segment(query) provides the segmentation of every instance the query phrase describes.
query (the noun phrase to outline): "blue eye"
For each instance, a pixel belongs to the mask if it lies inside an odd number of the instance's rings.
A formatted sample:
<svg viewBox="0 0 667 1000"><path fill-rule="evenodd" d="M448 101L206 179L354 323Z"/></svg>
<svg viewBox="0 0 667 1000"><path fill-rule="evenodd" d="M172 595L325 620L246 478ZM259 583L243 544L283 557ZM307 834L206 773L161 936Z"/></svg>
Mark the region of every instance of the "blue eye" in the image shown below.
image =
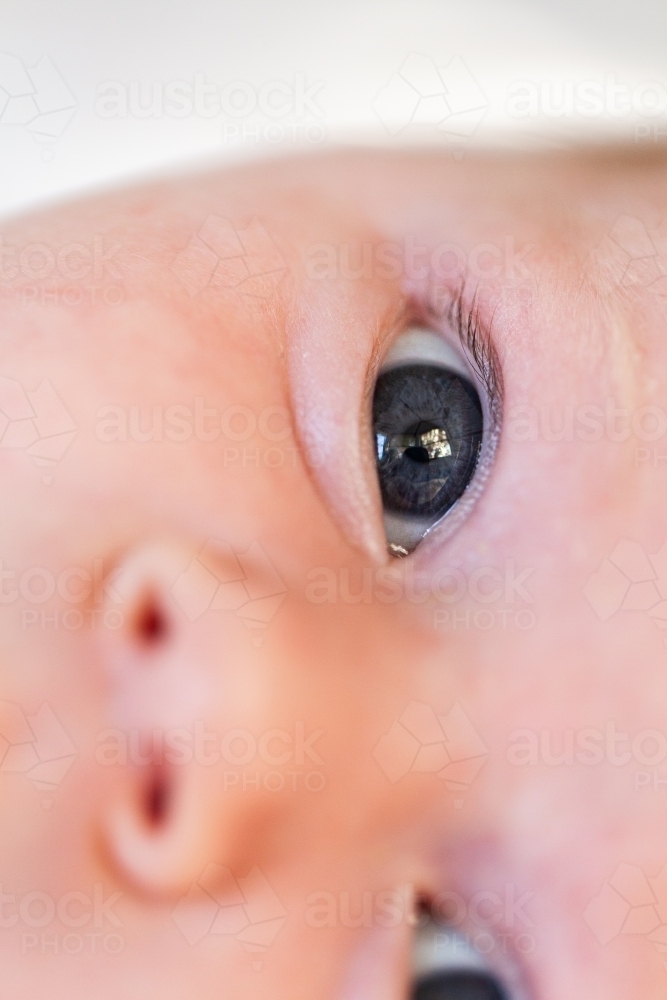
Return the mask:
<svg viewBox="0 0 667 1000"><path fill-rule="evenodd" d="M430 331L412 331L389 357L376 382L373 401L373 428L377 472L385 517L385 527L390 548L395 554L402 555L413 549L423 534L449 511L469 486L478 462L483 440L484 423L482 402L471 375L450 346Z"/></svg>

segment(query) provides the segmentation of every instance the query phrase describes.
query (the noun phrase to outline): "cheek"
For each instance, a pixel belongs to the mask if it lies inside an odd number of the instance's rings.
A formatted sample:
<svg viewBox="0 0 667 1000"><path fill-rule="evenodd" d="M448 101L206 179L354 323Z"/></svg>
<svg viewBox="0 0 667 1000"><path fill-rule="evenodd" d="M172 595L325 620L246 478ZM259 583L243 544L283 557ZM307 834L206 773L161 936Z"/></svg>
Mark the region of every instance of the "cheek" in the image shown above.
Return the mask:
<svg viewBox="0 0 667 1000"><path fill-rule="evenodd" d="M584 995L602 985L612 996L618 976L628 977L636 966L647 995L665 980L656 928L663 925L661 875L666 861L662 833L666 811L662 785L667 778L667 754L657 761L659 743L635 739L648 725L660 732L660 711L640 704L627 668L601 675L610 661L575 636L564 637L561 629L536 629L533 634L482 640L478 633L442 643L438 655L410 659L412 681L399 695L410 699L383 726L383 738L378 744L384 768L394 767L385 816L397 852L414 846L431 865L425 884L455 905L454 925L494 958L509 953L523 966L538 995ZM664 704L664 694L657 693L653 676L656 704Z"/></svg>

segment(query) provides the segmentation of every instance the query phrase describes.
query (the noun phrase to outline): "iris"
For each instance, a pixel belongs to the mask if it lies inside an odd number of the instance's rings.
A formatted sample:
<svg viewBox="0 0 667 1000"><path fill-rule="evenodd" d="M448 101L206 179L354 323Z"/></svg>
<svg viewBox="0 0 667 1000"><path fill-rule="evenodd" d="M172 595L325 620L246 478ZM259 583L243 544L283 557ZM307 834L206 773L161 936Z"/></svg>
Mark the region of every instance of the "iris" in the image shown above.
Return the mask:
<svg viewBox="0 0 667 1000"><path fill-rule="evenodd" d="M402 517L424 520L434 523L448 511L464 492L473 477L482 444L483 420L480 398L473 384L461 375L441 366L425 363L409 363L383 371L377 379L373 402L373 426L378 476L385 511Z"/></svg>

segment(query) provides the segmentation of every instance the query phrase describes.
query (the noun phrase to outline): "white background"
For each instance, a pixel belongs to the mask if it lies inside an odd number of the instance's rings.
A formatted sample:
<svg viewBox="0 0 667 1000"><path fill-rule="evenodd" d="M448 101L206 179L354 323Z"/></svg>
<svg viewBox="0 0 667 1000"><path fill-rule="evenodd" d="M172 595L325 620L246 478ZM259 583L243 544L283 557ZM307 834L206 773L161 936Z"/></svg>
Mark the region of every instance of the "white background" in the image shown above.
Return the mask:
<svg viewBox="0 0 667 1000"><path fill-rule="evenodd" d="M667 113L609 107L583 114L572 94L585 83L602 89L611 83L640 98L657 85L667 91L667 3L663 0L458 0L116 0L112 4L85 0L5 0L0 7L0 51L17 59L28 74L46 55L57 69L75 108L67 125L55 138L38 141L24 104L10 103L2 87L18 85L0 74L0 215L88 190L197 163L325 147L339 142L440 144L458 156L466 147L498 143L555 145L584 140L654 141L667 139ZM100 116L99 97L108 82L125 91L142 84L147 102L153 88L180 81L191 87L197 73L219 93L239 80L255 94L274 83L290 94L301 80L307 88L316 86L316 112L291 107L285 117L275 118L256 109L240 118L220 112L209 118L193 111L178 119L163 109L157 116ZM438 71L462 63L483 96L483 116L467 137L457 140L436 128L437 113L428 111L405 127L381 120L373 104L412 52ZM564 114L555 115L540 105L536 113L520 118L508 103L512 88L527 81L536 89L562 87ZM63 106L59 88L57 92L36 94L40 101Z"/></svg>

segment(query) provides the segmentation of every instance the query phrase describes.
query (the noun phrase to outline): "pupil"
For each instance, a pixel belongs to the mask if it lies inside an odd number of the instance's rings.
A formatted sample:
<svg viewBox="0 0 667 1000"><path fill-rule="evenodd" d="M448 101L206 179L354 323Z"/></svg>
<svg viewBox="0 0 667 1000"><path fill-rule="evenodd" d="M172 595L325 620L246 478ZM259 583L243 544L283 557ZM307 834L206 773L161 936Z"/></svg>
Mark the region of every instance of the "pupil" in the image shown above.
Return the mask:
<svg viewBox="0 0 667 1000"><path fill-rule="evenodd" d="M410 446L405 451L405 457L409 458L414 461L423 463L427 463L430 459L428 450L424 447L418 446Z"/></svg>
<svg viewBox="0 0 667 1000"><path fill-rule="evenodd" d="M442 428L435 426L431 422L421 421L414 428L409 431L406 437L413 437L414 443L405 447L404 456L414 461L425 463L435 459L445 457L451 454L451 448L448 441L446 431Z"/></svg>

